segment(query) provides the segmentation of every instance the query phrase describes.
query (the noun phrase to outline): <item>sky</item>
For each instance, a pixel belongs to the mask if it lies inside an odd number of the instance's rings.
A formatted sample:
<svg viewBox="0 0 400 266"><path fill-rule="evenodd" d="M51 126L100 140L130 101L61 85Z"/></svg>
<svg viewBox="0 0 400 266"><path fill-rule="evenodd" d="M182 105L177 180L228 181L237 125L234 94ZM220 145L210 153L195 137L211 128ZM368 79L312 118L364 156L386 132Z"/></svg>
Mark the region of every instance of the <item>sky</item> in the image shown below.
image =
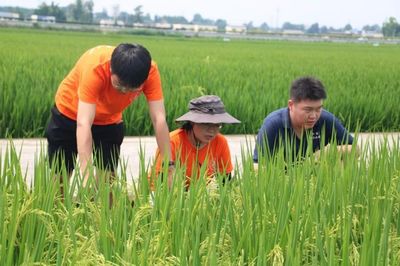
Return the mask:
<svg viewBox="0 0 400 266"><path fill-rule="evenodd" d="M192 20L194 14L199 13L203 18L214 19L224 19L231 25L242 25L245 23L253 22L253 26L258 26L265 21L270 27L280 26L285 22L290 22L294 24L303 24L308 26L314 23L318 22L320 26L331 26L337 28L341 28L349 23L355 28L361 29L364 25L371 25L376 24L380 25L390 17L394 17L400 22L400 0L239 0L129 0L93 0L94 4L94 12L100 12L105 8L110 16L114 6L119 5L119 10L132 13L135 7L142 5L142 10L145 14L149 13L152 18L156 15L184 16L188 21ZM51 4L51 0L1 0L0 6L18 6L22 7L35 8L44 2ZM53 2L61 7L75 2L75 0L53 0Z"/></svg>

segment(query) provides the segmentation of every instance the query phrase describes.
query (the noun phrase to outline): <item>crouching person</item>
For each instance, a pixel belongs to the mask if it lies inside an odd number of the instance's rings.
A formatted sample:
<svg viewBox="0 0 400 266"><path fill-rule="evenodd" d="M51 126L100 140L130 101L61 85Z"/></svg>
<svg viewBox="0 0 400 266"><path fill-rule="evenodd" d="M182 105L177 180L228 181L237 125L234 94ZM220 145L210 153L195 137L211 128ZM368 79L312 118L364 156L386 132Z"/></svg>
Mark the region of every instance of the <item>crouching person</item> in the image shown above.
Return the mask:
<svg viewBox="0 0 400 266"><path fill-rule="evenodd" d="M339 120L331 113L323 109L323 102L327 97L325 89L322 82L312 77L301 77L293 82L290 89L290 97L287 107L279 109L269 114L265 119L260 129L259 129L253 156L253 160L257 169L260 155L273 155L280 149L284 149L285 160L296 160L296 158L304 158L309 148L318 156L320 148L326 146L332 142L336 142L338 152L342 154L350 153L352 149L353 138ZM307 141L310 136L311 141Z"/></svg>
<svg viewBox="0 0 400 266"><path fill-rule="evenodd" d="M186 188L189 188L191 180L201 178L200 173L205 173L206 182L208 182L217 174L221 174L225 176L224 180L230 179L233 168L231 160L230 150L226 138L219 132L223 124L233 124L241 122L226 112L224 105L220 98L214 95L207 95L193 99L189 103L189 112L176 119L176 122L183 122L182 127L170 133L170 140L172 157L169 163L170 169L176 163L180 165L185 171L186 178L185 183ZM155 173L161 173L164 159L157 150L156 154ZM152 179L156 178L158 175L152 175ZM155 180L150 180L153 185Z"/></svg>

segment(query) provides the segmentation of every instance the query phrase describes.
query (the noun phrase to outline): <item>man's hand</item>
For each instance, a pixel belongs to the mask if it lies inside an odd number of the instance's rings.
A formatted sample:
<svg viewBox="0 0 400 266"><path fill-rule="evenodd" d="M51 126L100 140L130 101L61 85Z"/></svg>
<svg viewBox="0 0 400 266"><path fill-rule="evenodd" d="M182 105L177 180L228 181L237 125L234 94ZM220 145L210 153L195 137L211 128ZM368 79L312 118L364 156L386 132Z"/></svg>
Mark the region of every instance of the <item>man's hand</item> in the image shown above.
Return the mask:
<svg viewBox="0 0 400 266"><path fill-rule="evenodd" d="M175 174L175 165L169 165L168 169L168 173L167 184L170 189L172 188L173 182L173 178Z"/></svg>
<svg viewBox="0 0 400 266"><path fill-rule="evenodd" d="M342 159L347 155L351 154L353 149L353 146L351 145L339 145L335 147L337 148L336 149L339 154L340 158ZM316 160L320 160L321 152L321 150L317 150L319 151L314 152L314 157ZM332 147L329 143L328 145L324 147L324 152L329 152L330 149L332 149ZM357 147L354 147L357 158L359 155L359 151Z"/></svg>
<svg viewBox="0 0 400 266"><path fill-rule="evenodd" d="M258 170L258 163L255 163L254 161L253 166L254 172L257 172Z"/></svg>

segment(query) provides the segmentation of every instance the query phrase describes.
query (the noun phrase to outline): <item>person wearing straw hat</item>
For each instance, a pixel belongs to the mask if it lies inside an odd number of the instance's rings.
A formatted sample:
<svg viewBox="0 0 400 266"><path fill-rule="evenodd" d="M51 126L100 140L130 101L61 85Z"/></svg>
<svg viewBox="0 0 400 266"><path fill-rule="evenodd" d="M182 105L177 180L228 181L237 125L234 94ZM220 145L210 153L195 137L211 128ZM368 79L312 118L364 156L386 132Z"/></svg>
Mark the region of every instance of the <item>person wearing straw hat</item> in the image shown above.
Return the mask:
<svg viewBox="0 0 400 266"><path fill-rule="evenodd" d="M189 111L175 120L184 124L179 129L175 130L170 133L170 138L172 162L170 164L178 160L180 165L185 168L186 176L186 186L189 187L191 178L199 178L200 171L205 167L204 171L208 179L218 173L226 175L226 179L230 179L233 168L231 160L230 151L226 138L219 132L223 124L235 124L241 122L226 112L224 105L220 97L213 95L206 95L190 100L188 105ZM156 158L156 173L161 172L163 158L157 149Z"/></svg>

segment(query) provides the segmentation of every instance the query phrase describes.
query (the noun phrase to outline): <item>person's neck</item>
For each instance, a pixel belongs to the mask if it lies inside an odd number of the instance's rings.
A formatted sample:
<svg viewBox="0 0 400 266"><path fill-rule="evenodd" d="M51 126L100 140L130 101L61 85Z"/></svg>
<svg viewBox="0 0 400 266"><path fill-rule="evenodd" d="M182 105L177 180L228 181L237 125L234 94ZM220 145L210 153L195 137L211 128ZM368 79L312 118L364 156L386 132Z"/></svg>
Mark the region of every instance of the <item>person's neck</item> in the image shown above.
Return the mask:
<svg viewBox="0 0 400 266"><path fill-rule="evenodd" d="M192 145L198 149L204 148L203 147L207 144L202 142L198 139L198 137L197 139L193 130L190 130L188 135L189 135L189 139Z"/></svg>
<svg viewBox="0 0 400 266"><path fill-rule="evenodd" d="M305 129L304 129L303 125L298 126L294 124L290 114L290 111L289 114L290 124L293 129L293 130L298 138L300 139L301 138L303 133Z"/></svg>
<svg viewBox="0 0 400 266"><path fill-rule="evenodd" d="M293 129L295 133L298 138L301 138L305 130L303 127L299 127L293 126Z"/></svg>

